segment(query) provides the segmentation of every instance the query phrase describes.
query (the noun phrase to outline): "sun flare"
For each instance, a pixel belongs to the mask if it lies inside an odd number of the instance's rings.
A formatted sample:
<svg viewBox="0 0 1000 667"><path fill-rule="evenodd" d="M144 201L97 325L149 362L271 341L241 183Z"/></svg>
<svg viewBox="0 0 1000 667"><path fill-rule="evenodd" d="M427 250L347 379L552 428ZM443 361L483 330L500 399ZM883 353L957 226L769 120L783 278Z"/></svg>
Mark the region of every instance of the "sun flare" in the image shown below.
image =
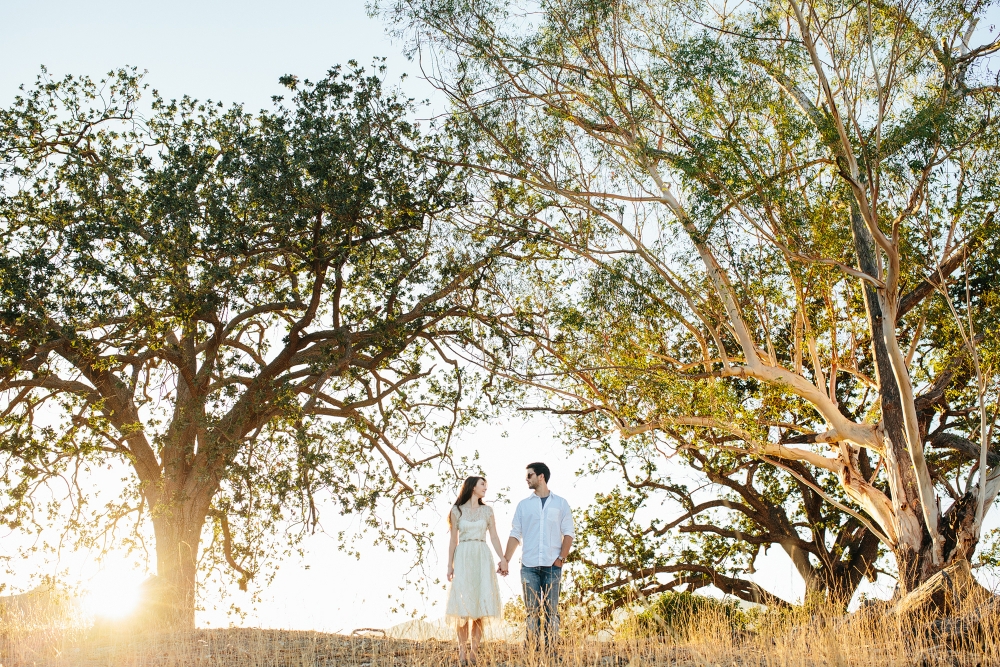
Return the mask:
<svg viewBox="0 0 1000 667"><path fill-rule="evenodd" d="M141 585L143 578L140 573L119 568L111 568L100 572L90 579L85 586L86 591L82 603L86 612L96 618L115 620L125 618L137 608L140 599Z"/></svg>

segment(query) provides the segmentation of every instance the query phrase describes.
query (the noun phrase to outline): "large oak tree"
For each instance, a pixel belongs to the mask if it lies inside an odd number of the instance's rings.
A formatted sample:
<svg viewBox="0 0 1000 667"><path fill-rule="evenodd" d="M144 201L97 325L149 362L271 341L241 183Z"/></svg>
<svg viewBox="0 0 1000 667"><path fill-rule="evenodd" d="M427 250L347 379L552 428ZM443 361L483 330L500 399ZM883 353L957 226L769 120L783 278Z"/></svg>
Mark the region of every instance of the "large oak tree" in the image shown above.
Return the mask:
<svg viewBox="0 0 1000 667"><path fill-rule="evenodd" d="M9 496L4 516L11 525L28 521L39 508L37 491L55 479L79 482L78 473L92 463L128 471L129 487L120 502L83 516L105 527L80 523L81 531L108 530L131 511L152 522L161 608L165 621L193 625L201 544L215 527L212 554L229 562L244 587L267 556L260 539L283 519L314 525L320 498L329 497L345 512L360 512L388 537L407 527L395 512L424 503L433 487L419 487L420 471L449 462L450 437L463 420L462 370L441 353L440 341L459 333L452 320L468 312L480 276L502 249L495 243L473 242L459 223L467 200L462 171L427 158L442 148L442 135L423 136L413 122L410 101L383 88L383 71L368 73L353 65L313 83L284 78L290 99L275 98L275 110L256 113L193 100L167 101L154 94L150 108L139 106L143 85L134 72L122 71L96 83L86 78L42 79L0 114L0 167L5 189L0 201L0 453Z"/></svg>

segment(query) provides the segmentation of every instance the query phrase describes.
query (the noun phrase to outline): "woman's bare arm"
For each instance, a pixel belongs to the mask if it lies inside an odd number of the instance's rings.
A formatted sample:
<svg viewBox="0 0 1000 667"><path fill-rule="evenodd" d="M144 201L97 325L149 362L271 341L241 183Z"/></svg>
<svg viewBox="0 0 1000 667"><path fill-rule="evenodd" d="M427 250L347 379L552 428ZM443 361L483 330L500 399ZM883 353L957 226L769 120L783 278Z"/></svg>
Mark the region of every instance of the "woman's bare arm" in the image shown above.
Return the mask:
<svg viewBox="0 0 1000 667"><path fill-rule="evenodd" d="M491 508L488 524L488 527L492 543L497 554L500 560L500 566L499 571L505 574L507 570L507 563L496 528L494 513Z"/></svg>
<svg viewBox="0 0 1000 667"><path fill-rule="evenodd" d="M452 582L454 575L454 559L455 553L458 543L458 520L457 513L453 507L451 511L450 532L450 540L448 554L447 580Z"/></svg>
<svg viewBox="0 0 1000 667"><path fill-rule="evenodd" d="M499 558L503 559L503 552L496 528L494 513L491 511L488 522L488 528L493 546Z"/></svg>

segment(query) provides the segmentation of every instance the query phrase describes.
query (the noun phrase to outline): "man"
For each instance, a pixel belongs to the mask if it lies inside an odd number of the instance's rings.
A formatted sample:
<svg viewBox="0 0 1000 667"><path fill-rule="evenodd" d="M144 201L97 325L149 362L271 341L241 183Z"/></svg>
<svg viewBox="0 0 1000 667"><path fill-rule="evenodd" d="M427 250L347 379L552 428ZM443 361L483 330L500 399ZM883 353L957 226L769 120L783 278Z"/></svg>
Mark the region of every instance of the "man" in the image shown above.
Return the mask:
<svg viewBox="0 0 1000 667"><path fill-rule="evenodd" d="M558 606L562 568L571 548L574 535L574 526L571 508L566 500L549 491L550 470L543 462L528 464L526 471L527 485L534 493L519 503L514 514L511 532L505 552L505 559L509 563L519 544L523 544L521 563L521 575L524 601L527 613L527 643L530 648L538 648L540 644L549 650L558 636Z"/></svg>

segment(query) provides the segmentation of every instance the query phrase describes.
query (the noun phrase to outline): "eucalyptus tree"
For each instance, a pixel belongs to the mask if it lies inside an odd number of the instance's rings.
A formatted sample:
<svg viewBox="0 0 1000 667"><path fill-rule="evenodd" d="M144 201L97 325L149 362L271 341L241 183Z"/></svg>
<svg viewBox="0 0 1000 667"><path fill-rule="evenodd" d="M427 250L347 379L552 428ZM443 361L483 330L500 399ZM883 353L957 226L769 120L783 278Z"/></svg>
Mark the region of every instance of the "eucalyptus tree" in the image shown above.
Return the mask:
<svg viewBox="0 0 1000 667"><path fill-rule="evenodd" d="M846 607L865 576L873 580L883 566L879 539L856 518L827 503L819 488L841 503L847 502L832 474L795 461L786 463L789 471L727 446L734 436L704 431L691 433L668 425L621 439L615 426L641 415L671 410L740 413L744 402L757 401L756 413L778 417L789 406L779 394L765 394L751 383L716 388L710 394L698 382L684 382L663 365L664 352L658 344L663 332L679 326L671 310L649 293L657 281L631 262L623 259L593 271L565 261L550 263L548 272L520 271L517 289L530 308L510 308L512 316L485 319L508 345L486 347L487 366L533 389L522 393L521 402L539 402L521 409L562 415L565 444L590 455L583 472L600 479L604 491L580 514L574 560L583 566L573 579L582 594L595 596L606 614L631 601L682 588L694 590L708 585L750 602L782 607L791 604L757 584L751 577L758 554L773 547L784 551L802 580L808 602L823 598ZM861 451L858 463L867 479L874 474L872 461ZM529 344L531 363L524 364L524 344ZM526 285L535 291L527 300Z"/></svg>
<svg viewBox="0 0 1000 667"><path fill-rule="evenodd" d="M462 333L455 319L467 313L482 273L504 249L498 244L471 241L460 223L468 198L461 170L429 159L446 141L443 135L423 135L411 121L411 101L383 88L384 68L370 74L353 64L314 83L284 77L290 99L275 98L275 110L256 113L193 100L167 101L154 94L148 118L139 113L143 84L133 71L120 71L97 83L87 78L43 79L0 115L5 193L0 201L0 373L3 479L9 490L3 516L9 524L46 520L40 490L61 479L70 483L76 528L91 536L109 533L129 515L152 522L161 613L167 622L193 625L198 571L226 559L244 588L269 555L265 537L284 521L315 527L320 497L328 497L344 512L358 512L392 549L410 528L401 512L425 504L439 482L420 473L450 466L450 438L467 418L462 370L442 352L441 341ZM78 505L88 494L79 477L87 467L108 467L126 476L124 497L87 513Z"/></svg>
<svg viewBox="0 0 1000 667"><path fill-rule="evenodd" d="M480 140L476 164L502 188L517 189L551 204L552 215L526 215L527 226L554 245L602 268L623 255L643 268L631 275L636 285L674 312L675 327L662 330L655 341L626 340L675 379L680 392L705 397L697 406L669 395L655 412L608 413L621 436L672 428L700 447L760 458L812 488L792 463L834 475L848 504L817 484L813 490L878 536L894 555L902 591L908 591L951 562L971 557L1000 484L1000 470L991 460L997 373L990 313L983 309L972 265L993 263L989 237L997 199L997 77L989 59L1000 47L990 30L976 30L990 9L980 1L834 3L816 0L730 4L695 0L556 0L537 2L400 0L391 7L402 31L409 31L431 78L452 98L456 114ZM712 397L744 388L739 410ZM863 454L875 461L871 475L864 474ZM522 379L536 377L526 362Z"/></svg>

